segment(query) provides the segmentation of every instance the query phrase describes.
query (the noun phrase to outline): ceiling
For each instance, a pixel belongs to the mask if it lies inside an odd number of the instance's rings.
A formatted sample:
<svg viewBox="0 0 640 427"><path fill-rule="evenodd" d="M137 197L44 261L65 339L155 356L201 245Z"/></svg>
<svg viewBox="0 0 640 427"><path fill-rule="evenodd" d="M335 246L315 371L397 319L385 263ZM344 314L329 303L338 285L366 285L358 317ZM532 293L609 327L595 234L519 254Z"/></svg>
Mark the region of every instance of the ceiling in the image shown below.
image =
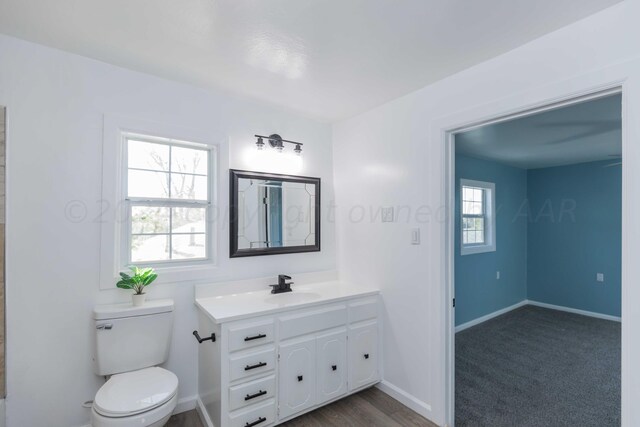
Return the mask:
<svg viewBox="0 0 640 427"><path fill-rule="evenodd" d="M512 166L527 169L548 167L602 160L611 160L612 164L620 161L622 141L621 119L622 115L622 98L618 94L500 123L488 125L455 135L456 153L483 159L495 161Z"/></svg>
<svg viewBox="0 0 640 427"><path fill-rule="evenodd" d="M617 0L393 0L187 0L0 0L0 32L125 67L201 86L225 89L274 104L319 120L336 121L362 112L521 45L621 1Z"/></svg>

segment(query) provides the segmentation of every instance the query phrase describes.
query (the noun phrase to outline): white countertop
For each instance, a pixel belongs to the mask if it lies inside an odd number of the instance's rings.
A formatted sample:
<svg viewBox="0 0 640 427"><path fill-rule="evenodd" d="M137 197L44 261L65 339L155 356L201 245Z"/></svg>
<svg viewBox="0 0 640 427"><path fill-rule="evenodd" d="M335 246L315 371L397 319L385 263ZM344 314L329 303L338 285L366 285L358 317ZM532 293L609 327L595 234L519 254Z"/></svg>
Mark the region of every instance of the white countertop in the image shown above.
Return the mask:
<svg viewBox="0 0 640 427"><path fill-rule="evenodd" d="M336 281L292 286L293 292L277 294L271 294L269 289L235 294L196 298L195 303L214 323L221 323L231 321L288 310L306 307L363 296L374 295L378 294L380 290L357 287Z"/></svg>

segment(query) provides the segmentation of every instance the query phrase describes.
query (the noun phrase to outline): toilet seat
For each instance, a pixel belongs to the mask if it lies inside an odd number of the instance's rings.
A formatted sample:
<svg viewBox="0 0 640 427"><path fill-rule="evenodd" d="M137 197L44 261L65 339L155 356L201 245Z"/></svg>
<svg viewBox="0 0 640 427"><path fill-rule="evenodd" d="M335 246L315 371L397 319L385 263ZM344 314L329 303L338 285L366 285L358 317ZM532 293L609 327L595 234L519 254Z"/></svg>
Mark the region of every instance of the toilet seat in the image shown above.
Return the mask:
<svg viewBox="0 0 640 427"><path fill-rule="evenodd" d="M99 390L95 398L93 408L100 415L113 418L134 416L154 409L164 404L176 396L178 384L178 379L174 373L159 367L152 367L134 371L113 375Z"/></svg>

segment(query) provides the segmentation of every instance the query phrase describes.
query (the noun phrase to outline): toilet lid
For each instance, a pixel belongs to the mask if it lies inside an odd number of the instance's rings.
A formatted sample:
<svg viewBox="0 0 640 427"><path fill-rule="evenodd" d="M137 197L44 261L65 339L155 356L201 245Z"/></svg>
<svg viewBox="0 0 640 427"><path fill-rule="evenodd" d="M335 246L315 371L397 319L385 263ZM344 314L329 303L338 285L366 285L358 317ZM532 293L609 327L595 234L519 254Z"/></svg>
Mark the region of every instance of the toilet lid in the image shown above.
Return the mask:
<svg viewBox="0 0 640 427"><path fill-rule="evenodd" d="M163 404L169 400L177 393L178 379L174 373L158 367L152 367L114 375L99 389L94 401L94 407L97 412L105 416L120 417L133 415L150 410Z"/></svg>

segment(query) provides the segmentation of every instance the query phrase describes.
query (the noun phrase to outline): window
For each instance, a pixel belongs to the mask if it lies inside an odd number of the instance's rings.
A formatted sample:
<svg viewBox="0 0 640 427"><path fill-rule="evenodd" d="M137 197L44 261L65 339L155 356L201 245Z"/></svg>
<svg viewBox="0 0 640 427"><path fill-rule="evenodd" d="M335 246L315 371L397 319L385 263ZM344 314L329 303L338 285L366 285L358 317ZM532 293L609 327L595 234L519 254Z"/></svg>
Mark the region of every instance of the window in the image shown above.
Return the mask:
<svg viewBox="0 0 640 427"><path fill-rule="evenodd" d="M467 180L462 179L461 182L460 197L461 225L461 255L486 252L495 251L495 184L486 182Z"/></svg>
<svg viewBox="0 0 640 427"><path fill-rule="evenodd" d="M123 239L123 265L134 264L152 265L209 260L211 235L209 221L211 198L210 180L211 154L206 146L187 142L128 134L124 134L126 166L123 179L127 219Z"/></svg>

